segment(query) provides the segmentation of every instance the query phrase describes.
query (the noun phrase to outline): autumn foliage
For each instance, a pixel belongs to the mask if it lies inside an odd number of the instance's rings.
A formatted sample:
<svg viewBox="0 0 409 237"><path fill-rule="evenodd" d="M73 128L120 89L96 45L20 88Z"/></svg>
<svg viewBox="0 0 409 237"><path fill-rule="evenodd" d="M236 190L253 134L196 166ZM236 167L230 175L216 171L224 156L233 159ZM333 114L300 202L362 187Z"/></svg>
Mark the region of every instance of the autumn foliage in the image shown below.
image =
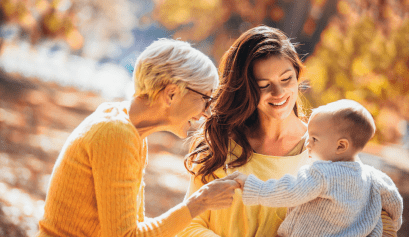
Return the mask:
<svg viewBox="0 0 409 237"><path fill-rule="evenodd" d="M312 105L316 106L343 98L353 99L363 104L372 114L375 118L378 131L374 140L381 143L398 143L401 136L399 126L403 120L409 120L409 1L381 1L377 4L369 4L370 1L358 3L343 0L338 2L338 9L339 13L329 24L322 34L321 39L314 52L305 62L306 70L304 77L311 82L312 89L307 96Z"/></svg>
<svg viewBox="0 0 409 237"><path fill-rule="evenodd" d="M337 1L323 0L297 1L258 0L250 1L204 0L193 1L181 0L162 0L157 3L152 17L174 32L174 37L194 42L211 41L206 45L211 49L206 51L218 61L223 54L241 33L251 27L261 24L266 24L285 30L287 24L304 16L298 31L294 33L295 37L294 42L313 41L315 34L319 35L315 49L306 56L304 73L301 78L310 81L311 90L305 94L312 108L342 98L354 99L367 107L376 119L378 133L373 141L380 143L398 143L402 132L399 127L403 120L409 120L409 0L398 1L342 0ZM327 24L321 33L317 31L322 24ZM330 16L329 21L325 21L325 16ZM336 9L332 14L330 9Z"/></svg>
<svg viewBox="0 0 409 237"><path fill-rule="evenodd" d="M83 45L83 37L78 30L76 23L76 13L71 9L67 11L61 9L61 1L55 0L51 1L43 0L2 0L0 3L1 18L8 23L13 23L20 26L23 34L28 36L32 43L35 43L42 38L47 38L62 39L67 42L70 47L74 50L80 49Z"/></svg>
<svg viewBox="0 0 409 237"><path fill-rule="evenodd" d="M409 0L308 0L303 1L287 0L194 0L155 0L153 11L139 19L142 23L148 18L147 22L158 22L169 31L172 37L192 42L201 50L213 57L217 64L221 57L239 35L246 30L257 25L264 24L282 29L296 42L300 43L300 52L305 60L305 73L301 76L310 82L312 89L305 95L313 107L342 98L354 99L366 106L374 114L379 132L374 141L381 143L389 142L397 143L402 135L399 126L404 119L409 121ZM127 0L108 1L50 0L2 0L0 3L1 23L5 22L19 25L24 36L29 38L33 44L44 38L58 39L67 42L72 51L80 50L96 57L103 53L94 52L93 41L86 40L102 37L101 44L108 50L108 43L119 41L123 46L130 42L130 29L136 24L131 16L134 9L144 1L136 1L133 7ZM116 48L110 48L108 55L114 52Z"/></svg>

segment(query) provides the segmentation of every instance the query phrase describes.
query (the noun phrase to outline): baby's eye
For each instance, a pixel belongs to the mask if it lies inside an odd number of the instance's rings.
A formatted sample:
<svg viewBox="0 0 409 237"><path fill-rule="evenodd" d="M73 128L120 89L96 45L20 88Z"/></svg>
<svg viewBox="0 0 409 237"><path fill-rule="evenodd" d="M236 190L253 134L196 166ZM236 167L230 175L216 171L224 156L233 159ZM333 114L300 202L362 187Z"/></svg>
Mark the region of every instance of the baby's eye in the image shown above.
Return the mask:
<svg viewBox="0 0 409 237"><path fill-rule="evenodd" d="M312 137L313 141L316 142L318 140L314 137Z"/></svg>

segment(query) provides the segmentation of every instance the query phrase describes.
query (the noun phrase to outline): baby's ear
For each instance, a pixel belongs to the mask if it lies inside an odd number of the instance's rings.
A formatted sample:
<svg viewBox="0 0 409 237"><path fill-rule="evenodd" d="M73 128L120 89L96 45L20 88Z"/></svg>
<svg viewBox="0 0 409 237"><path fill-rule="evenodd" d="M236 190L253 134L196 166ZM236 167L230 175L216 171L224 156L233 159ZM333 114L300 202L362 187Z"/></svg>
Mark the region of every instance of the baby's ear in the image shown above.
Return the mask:
<svg viewBox="0 0 409 237"><path fill-rule="evenodd" d="M344 138L342 138L337 141L337 145L336 154L341 154L347 151L350 145L348 140Z"/></svg>

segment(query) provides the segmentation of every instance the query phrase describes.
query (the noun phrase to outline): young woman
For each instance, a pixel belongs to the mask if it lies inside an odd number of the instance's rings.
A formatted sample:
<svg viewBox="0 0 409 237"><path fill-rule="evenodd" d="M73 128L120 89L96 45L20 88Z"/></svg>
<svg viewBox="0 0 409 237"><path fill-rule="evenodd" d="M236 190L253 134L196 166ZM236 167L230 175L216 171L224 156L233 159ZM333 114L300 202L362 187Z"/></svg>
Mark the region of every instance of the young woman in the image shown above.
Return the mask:
<svg viewBox="0 0 409 237"><path fill-rule="evenodd" d="M215 101L211 117L207 118L202 131L194 136L193 145L190 153L185 161L185 165L192 174L190 185L186 197L189 197L207 183L215 179L224 177L228 174L237 171L248 175L253 174L261 180L278 179L287 173L295 174L301 166L310 162L305 151L305 145L307 127L303 120L302 108L298 93L300 72L302 68L302 64L291 42L280 30L265 26L260 26L249 30L241 35L223 57L219 66L220 84L215 93ZM243 206L241 191L235 193L233 203L230 208L222 210L209 210L194 218L192 222L179 236L233 236L237 237L276 236L278 228L286 215L287 208L274 208L262 206Z"/></svg>
<svg viewBox="0 0 409 237"><path fill-rule="evenodd" d="M69 137L60 154L54 168L46 200L44 217L39 224L40 229L37 236L173 236L186 227L192 219L207 209L227 208L231 203L234 190L239 185L232 178L209 183L182 203L157 218L146 220L144 216L144 184L143 179L144 169L147 162L147 135L157 131L169 131L182 138L186 137L192 122L208 115L208 109L211 99L210 94L218 82L217 70L209 58L185 42L175 40L163 39L152 43L139 57L135 66L134 78L136 94L131 101L103 104L77 127Z"/></svg>

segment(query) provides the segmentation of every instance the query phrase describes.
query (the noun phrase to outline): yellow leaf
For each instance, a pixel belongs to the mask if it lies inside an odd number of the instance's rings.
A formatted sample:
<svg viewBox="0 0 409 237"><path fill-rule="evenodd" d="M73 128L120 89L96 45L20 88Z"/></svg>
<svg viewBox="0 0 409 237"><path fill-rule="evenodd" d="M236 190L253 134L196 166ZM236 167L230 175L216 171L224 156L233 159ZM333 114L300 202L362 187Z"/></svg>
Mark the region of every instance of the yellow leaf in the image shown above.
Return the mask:
<svg viewBox="0 0 409 237"><path fill-rule="evenodd" d="M369 57L362 57L364 56L360 57L355 59L354 60L352 64L352 73L357 76L363 76L370 73L372 71L372 67Z"/></svg>
<svg viewBox="0 0 409 237"><path fill-rule="evenodd" d="M326 86L328 79L326 65L321 60L315 59L314 60L310 60L306 62L305 78L310 81L312 89L316 92L319 93L323 91L326 87Z"/></svg>
<svg viewBox="0 0 409 237"><path fill-rule="evenodd" d="M338 2L337 6L338 12L344 15L348 14L350 11L350 7L346 0L342 0Z"/></svg>
<svg viewBox="0 0 409 237"><path fill-rule="evenodd" d="M366 92L362 90L354 90L352 91L347 91L345 95L345 98L348 99L354 100L360 102L360 101L364 101Z"/></svg>
<svg viewBox="0 0 409 237"><path fill-rule="evenodd" d="M386 50L386 54L391 58L395 58L397 54L397 50L394 40L387 40L385 43Z"/></svg>
<svg viewBox="0 0 409 237"><path fill-rule="evenodd" d="M375 77L371 80L370 81L368 85L368 89L373 92L376 96L380 96L382 92L382 89L386 89L388 86L388 82L387 78L383 75L378 75L380 76Z"/></svg>
<svg viewBox="0 0 409 237"><path fill-rule="evenodd" d="M220 5L220 0L200 0L202 1L197 1L199 5L199 7L203 9L204 10L214 9L215 7Z"/></svg>
<svg viewBox="0 0 409 237"><path fill-rule="evenodd" d="M16 12L17 7L13 3L9 1L6 1L2 3L2 7L4 12L5 12L6 16L10 16Z"/></svg>
<svg viewBox="0 0 409 237"><path fill-rule="evenodd" d="M395 65L393 71L394 69L394 72L401 76L409 75L409 68L407 67L404 59L399 59L401 60L397 61Z"/></svg>
<svg viewBox="0 0 409 237"><path fill-rule="evenodd" d="M340 40L341 39L340 30L336 25L330 25L327 30L326 30L322 33L321 42L323 45L332 50L334 50L341 49L342 43Z"/></svg>
<svg viewBox="0 0 409 237"><path fill-rule="evenodd" d="M346 90L347 91L355 89L353 84L350 80L345 73L341 72L335 75L335 81L336 85L337 85L342 88Z"/></svg>
<svg viewBox="0 0 409 237"><path fill-rule="evenodd" d="M379 105L378 105L375 103L363 103L363 101L357 101L364 104L363 105L374 117L378 116L378 115L380 111Z"/></svg>
<svg viewBox="0 0 409 237"><path fill-rule="evenodd" d="M342 98L340 91L335 87L331 87L323 92L321 96L321 101L324 105L325 104L338 100Z"/></svg>

